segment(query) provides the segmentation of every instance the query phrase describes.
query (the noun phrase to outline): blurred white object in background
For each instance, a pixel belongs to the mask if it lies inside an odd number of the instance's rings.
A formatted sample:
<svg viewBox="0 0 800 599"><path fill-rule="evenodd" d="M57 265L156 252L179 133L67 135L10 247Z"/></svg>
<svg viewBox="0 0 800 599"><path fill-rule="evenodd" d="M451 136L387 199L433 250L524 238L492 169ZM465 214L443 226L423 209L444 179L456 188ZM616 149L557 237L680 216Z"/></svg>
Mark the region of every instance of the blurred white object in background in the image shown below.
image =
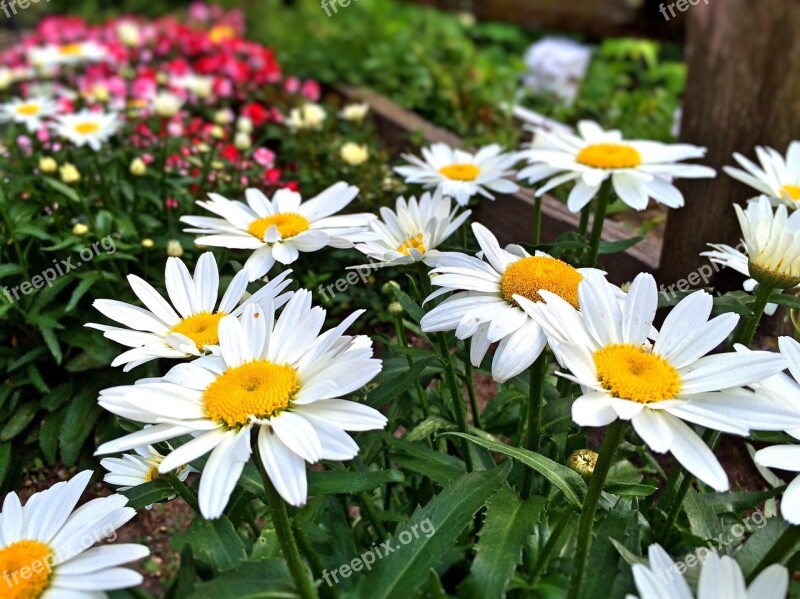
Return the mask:
<svg viewBox="0 0 800 599"><path fill-rule="evenodd" d="M523 83L534 92L553 94L562 99L567 104L571 104L577 95L581 83L585 76L591 57L591 51L589 47L569 39L552 37L546 37L528 47L524 59L528 72L523 78Z"/></svg>

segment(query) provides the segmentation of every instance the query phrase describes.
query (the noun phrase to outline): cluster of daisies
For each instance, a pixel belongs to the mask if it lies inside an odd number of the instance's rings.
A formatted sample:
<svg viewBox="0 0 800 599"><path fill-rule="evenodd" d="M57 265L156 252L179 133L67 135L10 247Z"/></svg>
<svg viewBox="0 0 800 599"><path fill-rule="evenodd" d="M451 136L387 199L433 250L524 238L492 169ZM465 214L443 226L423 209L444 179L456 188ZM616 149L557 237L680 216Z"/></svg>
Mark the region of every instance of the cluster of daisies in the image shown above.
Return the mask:
<svg viewBox="0 0 800 599"><path fill-rule="evenodd" d="M652 199L675 209L685 202L673 179L716 176L711 168L682 161L703 157L705 150L696 146L627 140L586 120L573 133L540 133L528 149L512 153L492 144L473 153L436 143L394 170L408 183L427 188L419 197L401 198L378 215L348 211L360 190L340 181L308 200L287 184L269 196L256 188L247 188L242 201L211 193L196 205L214 216L197 214L181 217L198 246L244 251L247 258L238 272L224 272L210 251L200 256L193 271L176 256L167 261L163 283L167 297L136 274L127 277L138 304L100 298L94 305L113 324L88 323L125 349L112 363L129 371L157 358L178 361L161 376L103 390L98 401L110 413L142 425L140 429L100 445L97 455L123 454L102 459L107 482L124 490L168 476L179 485L191 474L199 476L198 506L205 519L222 517L246 465L253 459L285 502L299 507L308 501L307 464L355 458L360 448L350 433L384 429L388 420L377 410L350 398L382 370L369 337L346 333L363 311L357 311L325 331L326 311L313 303L312 293L293 284L289 267L303 254L330 248L351 248L382 268L418 265L435 289L425 300L421 329L428 333L451 331L469 344L470 364L480 367L493 347L491 376L501 384L523 373L544 355L553 354L562 376L581 390L571 406L574 424L592 428L627 421L653 453L669 453L691 474L720 493L729 490L728 476L709 446L691 425L744 437L755 431L782 431L800 440L800 343L781 337L779 352L754 351L740 344L723 353L712 353L738 328L740 316L728 313L712 317L713 297L698 290L674 305L658 329L655 325L658 294L653 276L642 273L623 291L596 268L578 268L546 253L500 244L492 232L476 222L470 226L481 250L476 255L441 249L459 228L466 233L471 199L515 192L519 181L537 186L536 195L572 183L566 204L573 213L584 209L605 189L639 211ZM203 105L211 97L236 97L240 89L278 81L281 75L269 51L237 38L237 21L223 22L199 35L170 20L155 25L126 20L96 31L68 20L42 25L39 41L1 67L0 81L24 80L29 70L53 71L78 64L88 65L75 96L56 88L53 96L30 94L0 106L2 117L47 140L52 130L73 143L98 149L119 129L119 113L133 108L159 118L170 135L185 135L184 123L172 120L187 102ZM139 584L142 576L120 566L148 555L141 545L93 545L110 536L135 514L122 494L96 499L74 510L92 475L87 471L36 495L23 507L15 492L6 497L0 516L0 568L14 597L82 597ZM773 150L757 149L761 167L736 154L740 168L725 171L763 193L738 210L746 252L716 244L707 256L748 276L746 284L766 306L773 292L800 286L800 226L794 202L800 199L800 145L792 144L785 158ZM702 568L698 591L704 599L728 588L728 597L785 597L789 574L780 565L767 568L747 589L741 572L730 558L711 555ZM693 597L687 582L679 575L663 580L676 567L661 547L650 546L649 565L634 565L633 575L641 597ZM167 82L146 71L125 82L107 69L148 52L163 56L185 53L196 60L171 62ZM762 466L800 471L800 446L780 445L759 450L754 457ZM780 506L785 520L800 525L800 477L787 487ZM292 129L314 129L325 116L309 105L289 114ZM249 133L247 121L277 119L261 106L244 105L239 133ZM78 112L71 105L78 96L90 106ZM138 127L140 142L154 132Z"/></svg>

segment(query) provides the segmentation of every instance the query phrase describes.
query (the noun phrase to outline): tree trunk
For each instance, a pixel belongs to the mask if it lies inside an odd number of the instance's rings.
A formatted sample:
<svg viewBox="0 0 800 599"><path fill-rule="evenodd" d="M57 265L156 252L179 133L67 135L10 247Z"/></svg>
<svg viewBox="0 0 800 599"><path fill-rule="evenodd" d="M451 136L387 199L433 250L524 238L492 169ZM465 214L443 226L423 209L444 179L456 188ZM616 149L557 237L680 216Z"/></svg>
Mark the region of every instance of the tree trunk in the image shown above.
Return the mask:
<svg viewBox="0 0 800 599"><path fill-rule="evenodd" d="M743 203L758 193L724 174L720 167L735 164L731 155L737 151L755 160L754 147L758 145L772 146L783 154L791 140L800 138L800 44L796 38L800 23L800 2L792 0L710 0L689 8L687 15L687 46L688 80L684 106L681 140L709 148L705 163L719 170L717 179L683 180L679 185L686 198L686 207L669 212L659 273L659 282L668 285L685 279L707 260L698 255L711 243L726 243L735 246L741 237L732 203ZM717 288L741 288L742 277L723 268L717 276Z"/></svg>

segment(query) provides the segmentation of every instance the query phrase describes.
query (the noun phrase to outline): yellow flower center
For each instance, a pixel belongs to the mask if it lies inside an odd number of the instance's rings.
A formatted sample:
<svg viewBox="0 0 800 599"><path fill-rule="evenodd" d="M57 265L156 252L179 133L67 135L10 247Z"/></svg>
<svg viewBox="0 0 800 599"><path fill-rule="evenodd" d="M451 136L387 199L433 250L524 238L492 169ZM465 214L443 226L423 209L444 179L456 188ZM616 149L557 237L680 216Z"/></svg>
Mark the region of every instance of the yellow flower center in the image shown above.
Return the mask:
<svg viewBox="0 0 800 599"><path fill-rule="evenodd" d="M288 407L292 398L299 388L297 372L289 364L278 365L266 360L255 360L226 371L205 390L203 397L206 417L211 420L224 423L231 428L238 428L248 423L251 416L262 419L269 418Z"/></svg>
<svg viewBox="0 0 800 599"><path fill-rule="evenodd" d="M579 305L578 298L578 286L583 279L582 275L573 267L558 259L541 256L523 258L509 265L503 274L500 283L502 296L509 303L515 303L513 296L520 295L534 302L544 301L537 291L544 289L558 295L577 309Z"/></svg>
<svg viewBox="0 0 800 599"><path fill-rule="evenodd" d="M78 56L82 54L82 48L81 44L73 43L75 44L68 44L60 46L58 50L59 54L66 56Z"/></svg>
<svg viewBox="0 0 800 599"><path fill-rule="evenodd" d="M476 165L467 163L457 163L445 166L439 169L439 173L452 180L465 181L473 181L480 175L480 170Z"/></svg>
<svg viewBox="0 0 800 599"><path fill-rule="evenodd" d="M100 128L100 124L93 122L83 122L78 124L74 126L75 131L82 135L86 135L91 134L97 132Z"/></svg>
<svg viewBox="0 0 800 599"><path fill-rule="evenodd" d="M641 154L635 149L627 145L610 143L600 143L586 146L577 154L576 161L581 164L595 168L604 169L612 169L631 168L641 165Z"/></svg>
<svg viewBox="0 0 800 599"><path fill-rule="evenodd" d="M154 464L149 461L150 467L145 477L145 482L151 482L159 479L158 464Z"/></svg>
<svg viewBox="0 0 800 599"><path fill-rule="evenodd" d="M50 548L41 542L30 540L23 540L14 543L0 550L0 574L3 578L0 582L1 596L5 599L35 599L41 596L50 585L51 567L50 561L52 554Z"/></svg>
<svg viewBox="0 0 800 599"><path fill-rule="evenodd" d="M630 344L613 344L593 352L593 358L599 378L604 388L615 397L645 404L676 398L681 388L681 379L676 369L662 357Z"/></svg>
<svg viewBox="0 0 800 599"><path fill-rule="evenodd" d="M309 229L310 222L304 217L295 213L284 213L266 217L260 218L249 224L248 232L262 241L266 232L271 226L276 226L280 234L283 239L289 238Z"/></svg>
<svg viewBox="0 0 800 599"><path fill-rule="evenodd" d="M397 251L403 255L406 256L410 255L410 250L414 249L424 254L426 250L423 239L423 234L420 233L408 239L399 246L397 247Z"/></svg>
<svg viewBox="0 0 800 599"><path fill-rule="evenodd" d="M16 110L17 114L25 116L34 116L40 113L40 106L36 104L24 104L19 106L18 106Z"/></svg>
<svg viewBox="0 0 800 599"><path fill-rule="evenodd" d="M183 319L177 324L170 329L169 333L180 333L191 339L196 345L199 350L206 346L219 344L218 329L219 321L227 314L223 312L212 313L208 312L201 312Z"/></svg>
<svg viewBox="0 0 800 599"><path fill-rule="evenodd" d="M231 39L235 37L235 30L229 25L217 25L209 31L209 39L214 43L219 43Z"/></svg>
<svg viewBox="0 0 800 599"><path fill-rule="evenodd" d="M800 185L793 185L785 185L782 189L783 193L787 195L794 201L800 201Z"/></svg>

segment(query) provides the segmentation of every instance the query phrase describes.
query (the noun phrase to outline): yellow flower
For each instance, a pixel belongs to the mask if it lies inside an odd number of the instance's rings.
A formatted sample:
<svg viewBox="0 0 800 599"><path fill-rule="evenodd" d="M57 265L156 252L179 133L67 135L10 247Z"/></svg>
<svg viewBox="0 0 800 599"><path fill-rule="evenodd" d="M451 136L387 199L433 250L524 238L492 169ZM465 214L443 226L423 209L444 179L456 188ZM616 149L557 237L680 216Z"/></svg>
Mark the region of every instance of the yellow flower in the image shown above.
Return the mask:
<svg viewBox="0 0 800 599"><path fill-rule="evenodd" d="M234 139L234 144L235 148L241 151L248 150L252 146L252 142L251 137L248 133L243 131L236 132Z"/></svg>
<svg viewBox="0 0 800 599"><path fill-rule="evenodd" d="M58 169L58 165L56 160L51 157L44 156L39 159L39 170L43 173L48 173L46 174L54 173Z"/></svg>
<svg viewBox="0 0 800 599"><path fill-rule="evenodd" d="M81 179L81 175L76 166L70 163L66 163L58 169L59 171L61 179L64 183L71 184L79 182Z"/></svg>
<svg viewBox="0 0 800 599"><path fill-rule="evenodd" d="M141 241L141 245L142 247L147 249L151 248L155 245L154 244L153 240L149 238L146 238Z"/></svg>
<svg viewBox="0 0 800 599"><path fill-rule="evenodd" d="M78 223L74 225L72 231L73 235L79 236L83 236L89 232L89 227L82 223Z"/></svg>
<svg viewBox="0 0 800 599"><path fill-rule="evenodd" d="M362 164L368 160L369 156L369 151L367 145L360 145L352 142L348 142L341 147L340 154L342 159L350 165L357 166Z"/></svg>
<svg viewBox="0 0 800 599"><path fill-rule="evenodd" d="M132 175L137 176L142 176L147 172L147 167L145 163L142 159L137 157L138 158L133 159L130 165L129 170Z"/></svg>

